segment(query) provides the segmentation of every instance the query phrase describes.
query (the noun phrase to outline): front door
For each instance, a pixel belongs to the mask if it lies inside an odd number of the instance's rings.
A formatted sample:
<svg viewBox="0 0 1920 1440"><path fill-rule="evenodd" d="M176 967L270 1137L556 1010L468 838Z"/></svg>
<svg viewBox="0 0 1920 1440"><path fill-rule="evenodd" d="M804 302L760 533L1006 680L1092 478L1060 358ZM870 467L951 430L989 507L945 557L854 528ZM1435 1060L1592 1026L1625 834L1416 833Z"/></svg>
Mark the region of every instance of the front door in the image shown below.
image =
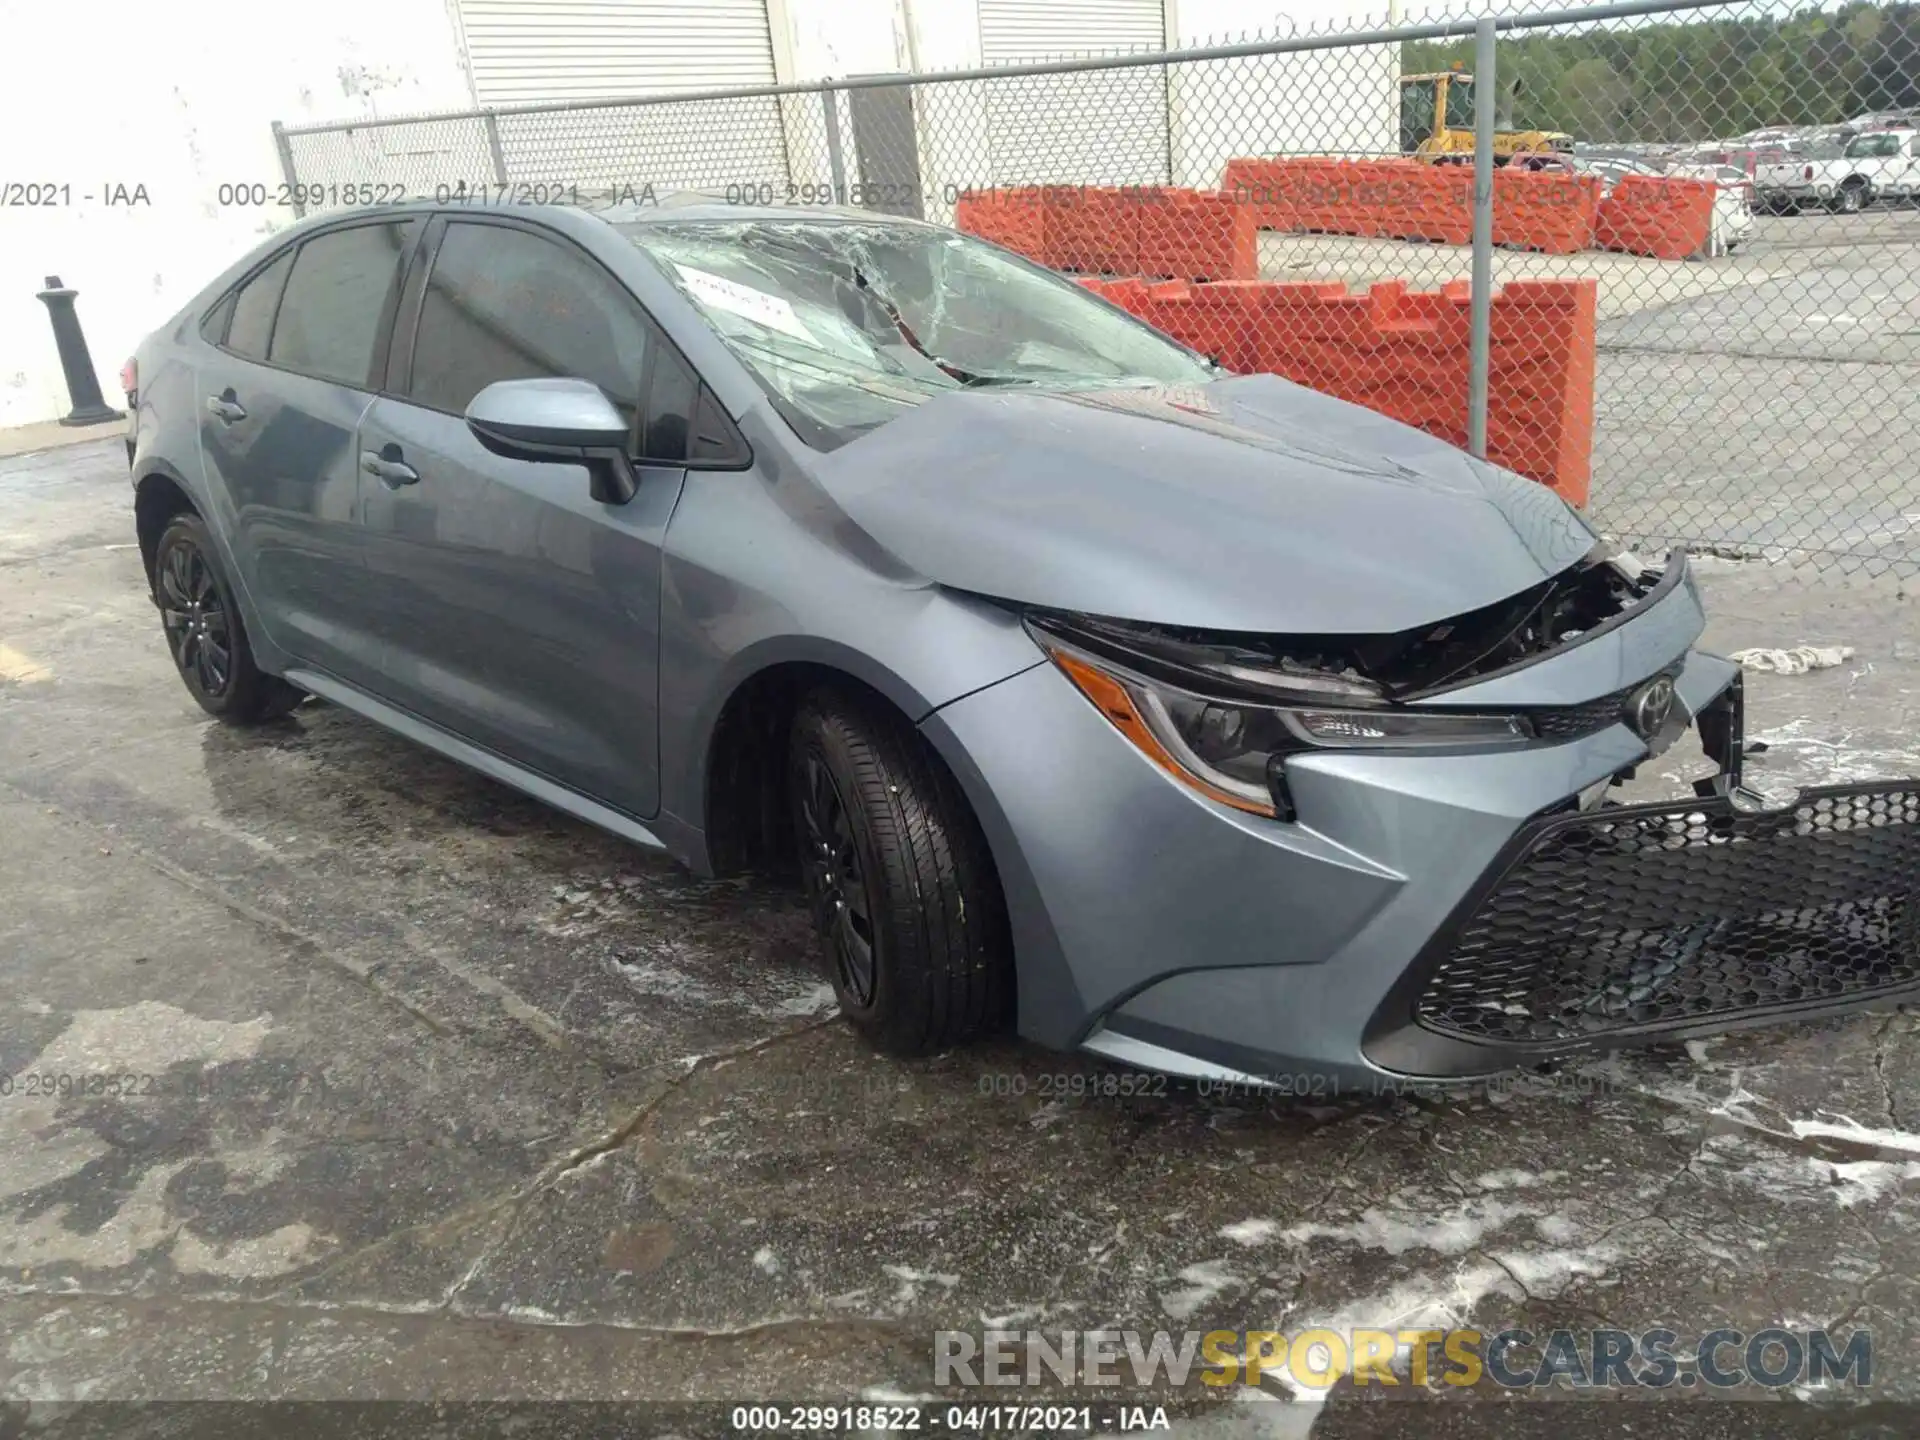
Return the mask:
<svg viewBox="0 0 1920 1440"><path fill-rule="evenodd" d="M369 568L386 625L383 692L392 702L534 771L642 819L659 805L657 714L661 545L685 477L684 451L665 463L647 464L636 426L639 490L624 506L595 501L583 466L504 459L482 448L461 417L473 394L496 380L556 376L591 380L632 418L660 340L635 300L595 262L560 239L524 223L454 221L427 241L431 253L399 396L379 398L361 423L357 449L368 466L361 483Z"/></svg>

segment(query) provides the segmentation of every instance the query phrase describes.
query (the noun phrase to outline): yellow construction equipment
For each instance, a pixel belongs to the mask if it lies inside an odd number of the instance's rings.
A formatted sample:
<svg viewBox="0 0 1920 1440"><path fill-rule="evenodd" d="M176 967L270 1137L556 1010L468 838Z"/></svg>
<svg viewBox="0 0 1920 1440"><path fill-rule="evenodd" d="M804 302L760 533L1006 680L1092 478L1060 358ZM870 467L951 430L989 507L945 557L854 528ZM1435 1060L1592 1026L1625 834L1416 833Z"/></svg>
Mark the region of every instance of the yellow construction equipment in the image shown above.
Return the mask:
<svg viewBox="0 0 1920 1440"><path fill-rule="evenodd" d="M1401 76L1400 137L1402 152L1436 160L1470 161L1475 146L1474 121L1475 88L1473 75L1456 68L1449 71ZM1573 137L1563 132L1496 128L1494 143L1494 163L1504 165L1516 155L1573 152Z"/></svg>

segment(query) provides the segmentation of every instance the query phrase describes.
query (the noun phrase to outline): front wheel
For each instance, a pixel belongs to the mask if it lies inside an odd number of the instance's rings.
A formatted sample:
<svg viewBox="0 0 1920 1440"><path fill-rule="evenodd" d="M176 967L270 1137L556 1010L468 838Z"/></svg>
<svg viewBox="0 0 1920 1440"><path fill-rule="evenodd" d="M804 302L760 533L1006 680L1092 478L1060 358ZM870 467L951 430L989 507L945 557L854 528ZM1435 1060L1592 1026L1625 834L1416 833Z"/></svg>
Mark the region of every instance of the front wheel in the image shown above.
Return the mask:
<svg viewBox="0 0 1920 1440"><path fill-rule="evenodd" d="M925 1054L1000 1028L1012 1012L1013 962L1005 906L983 834L955 780L913 727L879 701L824 687L807 695L796 715L790 737L788 783L803 876L817 929L828 952L832 982L841 1011L877 1048L900 1055Z"/></svg>
<svg viewBox="0 0 1920 1440"><path fill-rule="evenodd" d="M176 516L161 535L154 554L153 595L160 612L169 652L186 687L204 711L226 722L241 725L286 715L305 698L303 692L257 667L243 622L220 566L208 531L200 516L188 512Z"/></svg>

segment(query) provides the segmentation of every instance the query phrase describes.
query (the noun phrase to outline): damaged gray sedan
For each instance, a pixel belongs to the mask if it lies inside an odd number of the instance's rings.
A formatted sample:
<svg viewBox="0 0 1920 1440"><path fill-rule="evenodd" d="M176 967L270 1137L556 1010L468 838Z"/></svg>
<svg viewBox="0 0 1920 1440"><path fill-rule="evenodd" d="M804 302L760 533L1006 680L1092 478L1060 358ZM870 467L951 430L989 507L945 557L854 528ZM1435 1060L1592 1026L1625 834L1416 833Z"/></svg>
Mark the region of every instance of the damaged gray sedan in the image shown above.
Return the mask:
<svg viewBox="0 0 1920 1440"><path fill-rule="evenodd" d="M1154 1070L1317 1093L1392 1077L1462 1078L1613 1045L1873 1002L1920 982L1915 784L1901 781L1763 799L1744 786L1738 669L1693 647L1704 618L1684 554L1648 566L1611 550L1553 493L1380 416L1268 376L1233 377L1073 284L985 243L912 221L727 208L609 212L416 205L330 216L292 228L232 268L139 349L132 372L136 525L169 649L194 699L225 721L261 722L318 695L703 873L799 871L844 1015L885 1049L917 1053L999 1029ZM1620 806L1608 791L1692 728L1716 771L1677 803Z"/></svg>

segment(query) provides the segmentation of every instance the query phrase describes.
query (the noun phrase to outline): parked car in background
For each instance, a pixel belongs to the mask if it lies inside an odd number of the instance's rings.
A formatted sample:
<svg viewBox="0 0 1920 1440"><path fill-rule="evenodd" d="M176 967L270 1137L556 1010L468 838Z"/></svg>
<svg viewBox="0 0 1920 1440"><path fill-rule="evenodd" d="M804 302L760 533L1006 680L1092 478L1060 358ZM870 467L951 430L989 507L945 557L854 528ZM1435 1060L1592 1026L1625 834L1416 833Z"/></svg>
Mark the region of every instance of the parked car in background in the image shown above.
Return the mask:
<svg viewBox="0 0 1920 1440"><path fill-rule="evenodd" d="M1819 151L1762 166L1755 179L1759 207L1774 212L1794 213L1816 204L1837 213L1853 214L1880 200L1915 200L1920 195L1920 131L1910 127L1860 131L1835 153Z"/></svg>
<svg viewBox="0 0 1920 1440"><path fill-rule="evenodd" d="M1695 648L1705 617L1684 550L1648 565L1608 544L1554 492L1381 415L1268 375L1233 376L1063 277L970 236L897 217L716 206L491 211L412 203L309 218L236 261L139 346L132 370L132 521L166 647L192 700L225 723L269 722L314 695L705 874L756 869L802 881L842 1016L887 1051L923 1053L1010 1025L1035 1042L1183 1075L1324 1094L1404 1075L1460 1078L1601 1048L1870 1003L1918 987L1907 783L1846 785L1781 802L1744 786L1739 666ZM1672 804L1610 806L1609 790L1693 730L1713 771Z"/></svg>

